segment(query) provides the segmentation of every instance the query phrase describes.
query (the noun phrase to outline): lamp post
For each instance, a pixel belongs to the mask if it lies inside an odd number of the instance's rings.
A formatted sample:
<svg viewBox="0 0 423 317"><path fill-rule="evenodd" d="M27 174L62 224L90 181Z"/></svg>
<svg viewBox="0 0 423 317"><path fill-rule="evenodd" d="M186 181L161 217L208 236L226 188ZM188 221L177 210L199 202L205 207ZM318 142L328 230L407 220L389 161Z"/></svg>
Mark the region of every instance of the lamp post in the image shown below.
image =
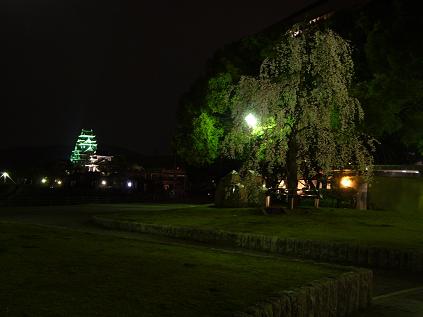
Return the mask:
<svg viewBox="0 0 423 317"><path fill-rule="evenodd" d="M253 130L257 128L258 123L258 119L256 118L254 114L250 113L247 115L246 115L244 119L248 126L250 128ZM268 195L266 195L265 202L265 207L268 208L270 207L270 196ZM265 186L264 184L263 186Z"/></svg>

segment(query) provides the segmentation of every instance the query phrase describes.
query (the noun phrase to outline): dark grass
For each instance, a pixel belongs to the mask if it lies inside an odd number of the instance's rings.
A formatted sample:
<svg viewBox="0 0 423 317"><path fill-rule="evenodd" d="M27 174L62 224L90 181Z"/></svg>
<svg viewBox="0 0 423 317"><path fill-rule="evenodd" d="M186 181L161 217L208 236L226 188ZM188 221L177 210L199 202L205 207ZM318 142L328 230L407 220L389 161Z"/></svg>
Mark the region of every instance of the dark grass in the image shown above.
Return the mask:
<svg viewBox="0 0 423 317"><path fill-rule="evenodd" d="M34 225L0 222L0 316L178 316L230 316L233 311L240 310L261 300L277 291L294 288L320 278L339 275L344 269L289 260L281 258L268 258L220 252L198 247L169 245L147 241L115 238L111 236L80 232L68 229L55 229Z"/></svg>
<svg viewBox="0 0 423 317"><path fill-rule="evenodd" d="M280 236L286 238L325 240L383 247L387 247L418 250L423 251L423 213L416 212L404 213L396 211L368 210L325 208L316 209L312 208L299 209L288 213L265 215L259 210L255 209L217 208L206 206L174 210L162 210L152 211L143 208L109 215L116 219L146 223L165 224L181 226L197 227L230 231Z"/></svg>

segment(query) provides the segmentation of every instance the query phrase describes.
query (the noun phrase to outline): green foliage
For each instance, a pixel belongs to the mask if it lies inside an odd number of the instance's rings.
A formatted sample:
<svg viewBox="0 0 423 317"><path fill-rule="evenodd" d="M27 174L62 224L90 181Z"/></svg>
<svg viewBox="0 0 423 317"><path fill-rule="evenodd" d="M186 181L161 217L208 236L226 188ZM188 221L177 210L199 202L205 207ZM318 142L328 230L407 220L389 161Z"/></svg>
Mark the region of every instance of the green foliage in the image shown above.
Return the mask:
<svg viewBox="0 0 423 317"><path fill-rule="evenodd" d="M211 77L208 81L206 89L206 94L204 104L200 107L197 105L187 103L185 108L182 112L182 117L179 118L180 124L175 140L177 154L188 164L196 167L207 166L214 162L219 155L220 151L220 145L225 123L222 119L229 110L232 81L231 73L218 73L215 77Z"/></svg>
<svg viewBox="0 0 423 317"><path fill-rule="evenodd" d="M219 139L222 134L222 129L217 127L217 124L215 119L206 113L202 113L198 118L194 120L194 130L193 137L194 145L200 153L207 157L212 161L218 156Z"/></svg>
<svg viewBox="0 0 423 317"><path fill-rule="evenodd" d="M230 73L221 73L214 77L210 78L208 82L208 89L206 99L207 104L208 108L213 113L217 113L221 114L225 113L228 109L232 82L232 78Z"/></svg>
<svg viewBox="0 0 423 317"><path fill-rule="evenodd" d="M249 171L241 176L235 171L233 171L220 179L219 183L216 189L215 198L215 207L264 207L265 203L265 199L266 189L263 185L263 178L253 171Z"/></svg>
<svg viewBox="0 0 423 317"><path fill-rule="evenodd" d="M188 149L192 152L184 155L190 157L191 163L194 165L201 165L213 162L219 155L219 142L223 132L222 128L219 127L216 119L204 112L198 117L193 120L193 130L191 135L190 144L193 146Z"/></svg>
<svg viewBox="0 0 423 317"><path fill-rule="evenodd" d="M351 78L347 71L345 80L352 84L352 91L360 103L366 114L359 127L361 131L374 136L383 143L379 147L379 160L385 161L381 154L419 151L423 156L423 78L423 43L415 31L423 29L423 19L414 13L420 11L419 2L412 0L374 0L351 9L338 11L328 20L322 23L329 26L352 44L354 50L348 49L353 58L357 76ZM265 31L231 44L216 53L210 61L206 70L206 77L196 81L190 93L182 99L177 137L182 140L180 147L190 147L189 141L192 130L192 120L204 111L213 115L226 131L231 123L225 111L226 104L225 93L213 93L212 89L230 88L226 79L230 77L233 83L238 82L241 76L255 77L264 58L276 56L281 53L270 49L280 41L280 37L287 29L287 23L281 21ZM298 59L291 58L291 65L274 65L276 70L294 82L284 81L289 85L295 84L299 78L295 76L297 67L303 67L305 61L297 53L302 49L297 38L293 39L289 50L296 54ZM311 65L312 60L327 50L328 57L338 53L333 45L321 46L322 51L316 50L316 56L310 56L310 67L318 66L323 71L331 72L337 63ZM280 94L281 102L287 105L296 103L298 98L303 101L304 96L300 96L292 90L285 89ZM343 115L334 105L331 111L331 129L340 129ZM322 83L339 85L344 80L340 75L337 79L329 73L332 82L324 81ZM314 95L316 103L330 98L318 90ZM305 81L311 83L316 75L310 72ZM345 70L350 69L349 60L339 59L339 63L347 62ZM279 75L272 73L272 81ZM321 41L331 41L322 37ZM338 93L333 99L341 97Z"/></svg>
<svg viewBox="0 0 423 317"><path fill-rule="evenodd" d="M256 74L259 66L269 47L271 47L273 40L279 36L279 30L274 30L271 32L267 32L266 36L259 34L247 37L239 41L226 46L224 49L217 51L207 65L206 72L206 76L196 80L188 93L181 98L178 114L178 125L176 135L174 139L174 147L179 157L188 165L200 167L208 167L214 158L199 157L205 153L198 153L191 140L193 132L193 121L203 113L213 116L216 120L216 124L226 130L231 124L229 109L233 83L238 81L241 75L246 74ZM204 147L208 146L204 143Z"/></svg>
<svg viewBox="0 0 423 317"><path fill-rule="evenodd" d="M419 12L419 2L408 1L400 1L374 2L361 17L357 33L361 32L365 40L361 49L363 53L364 61L362 62L367 70L368 75L359 77L356 87L356 95L365 107L366 115L364 129L378 138L383 142L392 146L392 140L399 142L408 148L408 152L418 150L423 155L422 149L420 145L423 141L423 76L423 44L420 37L416 36L416 30L423 29L423 20L414 12Z"/></svg>
<svg viewBox="0 0 423 317"><path fill-rule="evenodd" d="M224 143L225 154L233 158L242 156L246 158L246 168L259 169L266 168L268 173L272 174L281 167L287 167L288 151L295 151L294 156L297 160L298 172L305 173L322 169L327 173L335 167L344 167L353 161L363 174L369 174L372 158L368 149L361 137L356 128L357 123L364 118L363 111L357 99L348 94L353 74L353 64L350 47L346 41L330 30L317 31L307 30L295 36L289 31L275 48L275 54L263 62L258 77L242 77L238 85L232 108L233 127L226 136ZM245 124L244 118L249 113L254 113L259 120L259 126L252 130Z"/></svg>

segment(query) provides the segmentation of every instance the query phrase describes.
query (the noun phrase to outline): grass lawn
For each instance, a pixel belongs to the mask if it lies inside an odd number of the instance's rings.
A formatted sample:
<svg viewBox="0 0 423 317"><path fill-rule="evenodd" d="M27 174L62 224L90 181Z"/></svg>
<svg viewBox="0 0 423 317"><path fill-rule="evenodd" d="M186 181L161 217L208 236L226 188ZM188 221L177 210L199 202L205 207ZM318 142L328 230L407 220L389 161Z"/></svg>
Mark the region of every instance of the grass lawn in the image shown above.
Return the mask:
<svg viewBox="0 0 423 317"><path fill-rule="evenodd" d="M127 239L72 230L25 224L0 222L0 316L166 316L230 316L233 311L241 310L261 300L277 291L293 288L322 277L335 276L345 270L338 267L317 265L280 258L266 258L221 252L198 247L171 245L157 242ZM190 211L186 209L180 213L164 213L158 209L145 215L137 214L139 220L152 222L161 220L165 223L168 216L171 223L188 225L187 215L196 215L190 224L211 225L221 214L223 222L236 223L233 219L242 217L234 215L235 211L209 209L205 207ZM252 214L248 216L252 219L272 219Z"/></svg>
<svg viewBox="0 0 423 317"><path fill-rule="evenodd" d="M202 228L280 236L280 237L317 240L325 240L356 243L377 246L407 249L414 249L423 251L423 214L413 213L402 214L396 211L386 211L326 208L314 209L299 209L288 214L265 215L260 211L253 209L218 208L201 206L199 207L174 210L161 210L151 211L143 209L119 212L108 216L117 219L146 223L165 224L179 226L202 227Z"/></svg>

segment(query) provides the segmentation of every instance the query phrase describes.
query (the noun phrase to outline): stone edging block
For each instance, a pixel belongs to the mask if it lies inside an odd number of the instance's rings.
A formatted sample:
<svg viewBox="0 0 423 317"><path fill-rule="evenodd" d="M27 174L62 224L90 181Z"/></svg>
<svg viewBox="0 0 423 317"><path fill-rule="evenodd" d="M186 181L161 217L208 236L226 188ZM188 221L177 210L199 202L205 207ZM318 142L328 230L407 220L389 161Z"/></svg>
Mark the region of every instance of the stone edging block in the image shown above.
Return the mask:
<svg viewBox="0 0 423 317"><path fill-rule="evenodd" d="M315 281L305 286L297 288L293 290L281 292L255 305L248 308L244 311L235 313L233 317L270 317L331 316L342 317L347 316L352 313L365 308L371 303L373 277L371 270L359 269L353 272L348 272L343 274L336 278L327 278Z"/></svg>
<svg viewBox="0 0 423 317"><path fill-rule="evenodd" d="M218 230L212 230L188 227L181 227L166 225L147 224L115 220L111 219L93 216L92 221L96 224L108 228L129 231L163 235L170 237L207 243L221 243L236 247L293 256L320 261L354 265L375 268L380 268L401 270L415 272L423 272L423 253L419 252L368 246L326 241L308 240L302 240L255 234L230 232Z"/></svg>

